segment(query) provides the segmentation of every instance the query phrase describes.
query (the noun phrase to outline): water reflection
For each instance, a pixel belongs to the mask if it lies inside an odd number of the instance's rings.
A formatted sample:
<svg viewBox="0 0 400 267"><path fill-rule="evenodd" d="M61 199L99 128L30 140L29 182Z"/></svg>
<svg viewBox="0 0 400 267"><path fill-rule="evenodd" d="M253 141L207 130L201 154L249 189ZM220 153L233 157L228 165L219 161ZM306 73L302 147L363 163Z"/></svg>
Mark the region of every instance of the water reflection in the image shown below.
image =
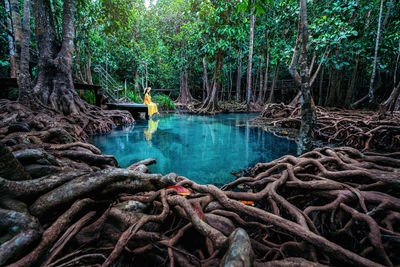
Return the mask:
<svg viewBox="0 0 400 267"><path fill-rule="evenodd" d="M93 139L93 143L101 149L103 153L115 155L123 168L137 161L152 157L157 159L157 164L150 167L151 171L164 174L174 172L188 177L199 183L225 183L235 178L229 172L247 168L259 162L266 162L287 154L296 154L296 146L295 142L280 138L266 132L259 128L249 126L248 119L256 116L251 114L223 114L212 116L202 116L174 114L161 116L159 121L146 121L138 122L134 128L124 129L123 131L117 130L106 136L98 136Z"/></svg>
<svg viewBox="0 0 400 267"><path fill-rule="evenodd" d="M146 141L148 141L149 145L151 145L152 134L156 132L158 127L158 124L159 120L154 121L151 119L149 120L148 121L148 128L144 130L144 133Z"/></svg>

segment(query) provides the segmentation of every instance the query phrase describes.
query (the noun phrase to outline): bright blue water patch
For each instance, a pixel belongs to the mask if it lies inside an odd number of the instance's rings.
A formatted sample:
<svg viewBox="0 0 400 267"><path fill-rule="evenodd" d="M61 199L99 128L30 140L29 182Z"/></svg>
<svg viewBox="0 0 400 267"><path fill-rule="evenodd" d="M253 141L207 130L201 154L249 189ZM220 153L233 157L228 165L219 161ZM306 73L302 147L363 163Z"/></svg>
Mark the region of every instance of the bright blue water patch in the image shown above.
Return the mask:
<svg viewBox="0 0 400 267"><path fill-rule="evenodd" d="M109 134L92 137L92 143L100 149L102 153L114 155L117 159L121 167L126 167L138 161L148 158L156 158L158 163L148 168L153 172L165 174L173 172L191 179L201 184L224 184L236 178L230 172L248 168L259 162L268 162L287 154L296 155L297 146L295 142L282 138L277 137L257 127L248 127L248 120L256 116L255 114L221 114L213 116L202 116L182 114L165 114L152 121L140 120L134 125L114 130Z"/></svg>

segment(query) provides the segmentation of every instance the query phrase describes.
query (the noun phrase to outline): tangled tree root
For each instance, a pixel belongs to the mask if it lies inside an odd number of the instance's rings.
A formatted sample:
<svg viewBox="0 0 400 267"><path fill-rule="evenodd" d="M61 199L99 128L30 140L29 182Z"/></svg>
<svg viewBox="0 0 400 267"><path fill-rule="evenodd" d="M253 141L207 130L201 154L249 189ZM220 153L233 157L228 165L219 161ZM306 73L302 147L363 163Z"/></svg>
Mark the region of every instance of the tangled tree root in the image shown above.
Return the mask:
<svg viewBox="0 0 400 267"><path fill-rule="evenodd" d="M97 148L79 141L61 127L49 140L48 129L11 133L5 128L0 147L8 155L1 159L20 167L18 178L8 172L2 172L0 180L0 227L1 231L0 264L14 266L75 266L79 265L124 266L160 265L181 266L318 266L330 265L373 266L392 266L400 264L398 252L400 248L400 154L362 153L356 149L347 147L316 149L299 157L285 156L268 163L258 163L250 172L249 177L242 177L220 188L210 185L200 185L186 178L173 173L167 175L149 174L145 164L154 164L154 159L145 160L132 165L127 169L118 168L115 159L100 153ZM34 165L57 167L57 173L44 171L34 176L27 170ZM58 143L53 140L65 140Z"/></svg>
<svg viewBox="0 0 400 267"><path fill-rule="evenodd" d="M392 113L383 118L376 112L371 111L349 110L327 110L320 107L316 107L317 117L317 124L314 133L314 138L328 142L333 142L342 145L358 148L364 151L372 149L382 151L400 151L400 113ZM282 104L267 104L261 115L256 121L264 125L281 128L300 129L301 121L301 110L299 106L293 107Z"/></svg>
<svg viewBox="0 0 400 267"><path fill-rule="evenodd" d="M73 171L60 176L60 182L52 175L32 180L21 181L1 180L1 189L10 201L1 201L3 218L14 218L19 213L21 229L10 236L10 242L23 237L33 245L37 237L36 231L44 231L38 244L27 256L13 253L19 248L13 248L4 258L7 263L15 262L10 266L35 266L40 264L54 266L73 266L77 264L100 264L110 266L115 263L160 265L165 264L185 266L215 266L219 265L244 266L256 265L285 266L290 263L311 266L348 264L360 266L392 266L400 263L397 253L399 248L400 198L400 159L374 154L362 154L357 149L345 148L320 148L299 157L286 156L269 163L258 164L253 168L251 177L242 177L219 189L212 185L199 185L188 179L172 174L164 176L113 167L89 173ZM15 205L7 204L13 201L24 201L30 208L20 212L15 211ZM31 184L41 194L32 197L34 190L28 188ZM2 228L9 227L10 223L2 219ZM108 190L114 186L112 195ZM25 241L20 246L28 246ZM153 159L144 162L153 163ZM86 196L92 198L80 200Z"/></svg>
<svg viewBox="0 0 400 267"><path fill-rule="evenodd" d="M87 105L86 113L73 116L66 116L47 110L43 112L33 111L17 102L0 99L0 137L5 137L1 135L11 134L7 130L11 124L17 122L19 123L24 122L27 134L23 135L15 134L9 136L9 140L14 138L19 138L32 140L38 137L48 143L63 144L71 142L72 138L80 141L87 139L87 134L100 133L105 133L110 131L114 125L121 125L135 122L130 113L126 111L112 110L103 110L95 106Z"/></svg>

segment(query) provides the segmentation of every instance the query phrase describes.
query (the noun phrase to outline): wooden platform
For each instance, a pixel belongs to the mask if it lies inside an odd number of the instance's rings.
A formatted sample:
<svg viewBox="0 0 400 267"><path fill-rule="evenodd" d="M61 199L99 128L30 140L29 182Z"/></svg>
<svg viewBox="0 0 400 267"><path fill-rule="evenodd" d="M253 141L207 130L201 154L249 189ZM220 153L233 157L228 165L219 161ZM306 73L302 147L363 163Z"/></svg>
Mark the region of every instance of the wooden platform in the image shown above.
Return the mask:
<svg viewBox="0 0 400 267"><path fill-rule="evenodd" d="M121 103L108 103L107 105L108 109L119 110L126 110L130 112L134 118L138 118L140 115L140 113L145 113L145 118L148 119L149 119L148 112L148 106L143 104L139 104Z"/></svg>

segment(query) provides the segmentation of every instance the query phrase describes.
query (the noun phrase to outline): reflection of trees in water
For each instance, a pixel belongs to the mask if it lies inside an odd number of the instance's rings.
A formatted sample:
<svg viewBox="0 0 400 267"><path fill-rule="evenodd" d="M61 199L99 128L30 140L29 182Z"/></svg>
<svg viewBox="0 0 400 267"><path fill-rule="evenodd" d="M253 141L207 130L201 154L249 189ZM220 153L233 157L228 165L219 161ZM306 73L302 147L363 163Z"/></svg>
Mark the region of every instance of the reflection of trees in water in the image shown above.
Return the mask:
<svg viewBox="0 0 400 267"><path fill-rule="evenodd" d="M168 165L173 160L178 158L181 154L184 147L181 136L179 134L166 130L158 129L157 134L153 136L152 140L153 148L156 148L164 158L163 162L157 159L157 164L163 167L167 164Z"/></svg>
<svg viewBox="0 0 400 267"><path fill-rule="evenodd" d="M296 155L296 144L294 141L283 138L278 137L270 133L266 132L260 127L249 127L244 125L237 127L239 132L240 132L246 137L245 140L251 148L249 148L250 153L257 153L259 156L248 157L253 159L247 165L252 166L259 162L267 162L288 154Z"/></svg>
<svg viewBox="0 0 400 267"><path fill-rule="evenodd" d="M178 165L175 161L180 161L179 167L200 171L202 163L204 164L208 160L213 160L213 156L218 148L221 141L224 141L224 137L218 136L217 132L221 131L220 127L225 127L227 126L215 124L213 125L202 123L207 121L207 117L195 116L190 116L188 119L184 118L184 121L177 121L176 126L168 130L161 130L161 121L160 124L159 130L153 138L153 146L158 148L164 156L166 161L171 163L171 165ZM205 162L195 162L199 160L204 161Z"/></svg>

